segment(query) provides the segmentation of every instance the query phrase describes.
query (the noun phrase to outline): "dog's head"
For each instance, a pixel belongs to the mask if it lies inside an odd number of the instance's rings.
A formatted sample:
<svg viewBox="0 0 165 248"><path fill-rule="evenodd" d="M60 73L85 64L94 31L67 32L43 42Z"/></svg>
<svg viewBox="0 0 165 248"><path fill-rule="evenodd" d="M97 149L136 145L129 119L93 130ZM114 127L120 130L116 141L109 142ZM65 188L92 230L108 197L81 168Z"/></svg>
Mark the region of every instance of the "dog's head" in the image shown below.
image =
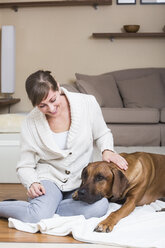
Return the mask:
<svg viewBox="0 0 165 248"><path fill-rule="evenodd" d="M122 199L123 192L124 192L128 185L128 181L124 174L112 163L102 161L100 162L89 163L88 166L83 169L82 174L82 182L80 188L74 192L73 197L74 200L80 200L91 204L99 200L104 197L110 199L110 198L114 201L121 199Z"/></svg>

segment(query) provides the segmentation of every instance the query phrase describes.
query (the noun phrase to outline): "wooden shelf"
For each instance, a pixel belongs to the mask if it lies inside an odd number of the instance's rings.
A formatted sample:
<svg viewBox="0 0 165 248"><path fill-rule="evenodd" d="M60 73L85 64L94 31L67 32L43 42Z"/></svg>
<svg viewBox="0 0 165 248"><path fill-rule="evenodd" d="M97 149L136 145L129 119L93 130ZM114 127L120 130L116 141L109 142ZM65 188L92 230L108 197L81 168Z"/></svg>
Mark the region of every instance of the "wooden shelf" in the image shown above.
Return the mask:
<svg viewBox="0 0 165 248"><path fill-rule="evenodd" d="M0 98L0 107L9 106L13 104L17 103L21 100L18 98Z"/></svg>
<svg viewBox="0 0 165 248"><path fill-rule="evenodd" d="M149 33L94 33L91 35L95 38L106 38L110 39L119 38L165 38L165 32L159 32L161 33L154 32L156 33L151 33L147 32Z"/></svg>
<svg viewBox="0 0 165 248"><path fill-rule="evenodd" d="M8 2L0 3L0 8L10 8L15 10L16 12L18 8L31 7L42 7L65 6L83 6L87 5L97 7L97 5L112 5L112 0L64 0L58 1L59 0L55 1L42 1L24 2Z"/></svg>

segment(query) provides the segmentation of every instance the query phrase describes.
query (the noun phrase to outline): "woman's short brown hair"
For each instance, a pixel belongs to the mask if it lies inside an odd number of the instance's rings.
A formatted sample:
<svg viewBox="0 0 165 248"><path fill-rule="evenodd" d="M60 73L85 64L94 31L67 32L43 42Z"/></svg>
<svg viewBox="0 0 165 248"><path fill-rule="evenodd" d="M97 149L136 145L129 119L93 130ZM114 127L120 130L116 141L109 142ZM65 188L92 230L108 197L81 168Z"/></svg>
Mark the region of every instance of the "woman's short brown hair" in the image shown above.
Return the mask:
<svg viewBox="0 0 165 248"><path fill-rule="evenodd" d="M34 73L31 74L26 80L26 81L25 85L27 94L32 103L33 106L36 106L41 103L41 101L47 97L50 90L51 88L53 91L57 91L58 89L58 85L56 81L51 74L51 73L52 72L48 71L39 70Z"/></svg>

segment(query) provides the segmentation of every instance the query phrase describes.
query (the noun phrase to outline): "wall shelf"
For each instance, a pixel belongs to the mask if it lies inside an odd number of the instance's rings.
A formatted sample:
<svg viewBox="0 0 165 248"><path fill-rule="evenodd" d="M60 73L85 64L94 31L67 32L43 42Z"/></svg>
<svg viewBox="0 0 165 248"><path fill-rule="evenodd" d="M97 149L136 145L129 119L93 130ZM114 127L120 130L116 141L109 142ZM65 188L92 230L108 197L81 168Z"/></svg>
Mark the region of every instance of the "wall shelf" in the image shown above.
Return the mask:
<svg viewBox="0 0 165 248"><path fill-rule="evenodd" d="M165 32L155 32L153 33L147 32L145 33L94 33L91 35L95 38L107 38L113 40L115 38L165 38Z"/></svg>
<svg viewBox="0 0 165 248"><path fill-rule="evenodd" d="M62 6L83 6L87 5L96 7L99 5L112 5L112 0L62 0L58 1L58 0L56 1L41 1L17 2L8 2L0 3L0 8L10 8L16 11L19 9L17 8L34 7L50 7L57 6L55 7Z"/></svg>
<svg viewBox="0 0 165 248"><path fill-rule="evenodd" d="M0 108L3 107L9 106L8 107L8 111L10 114L10 105L12 105L17 103L21 100L18 98L0 98Z"/></svg>

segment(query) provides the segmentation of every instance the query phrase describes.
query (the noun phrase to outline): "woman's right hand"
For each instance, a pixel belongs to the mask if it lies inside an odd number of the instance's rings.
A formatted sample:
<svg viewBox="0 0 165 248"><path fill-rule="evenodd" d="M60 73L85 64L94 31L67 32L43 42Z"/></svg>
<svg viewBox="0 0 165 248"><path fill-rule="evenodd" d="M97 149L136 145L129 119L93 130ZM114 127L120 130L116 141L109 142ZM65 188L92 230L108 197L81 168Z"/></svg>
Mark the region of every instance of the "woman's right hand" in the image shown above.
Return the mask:
<svg viewBox="0 0 165 248"><path fill-rule="evenodd" d="M39 183L33 183L30 187L27 192L28 197L33 198L35 198L45 194L46 192L44 186Z"/></svg>

